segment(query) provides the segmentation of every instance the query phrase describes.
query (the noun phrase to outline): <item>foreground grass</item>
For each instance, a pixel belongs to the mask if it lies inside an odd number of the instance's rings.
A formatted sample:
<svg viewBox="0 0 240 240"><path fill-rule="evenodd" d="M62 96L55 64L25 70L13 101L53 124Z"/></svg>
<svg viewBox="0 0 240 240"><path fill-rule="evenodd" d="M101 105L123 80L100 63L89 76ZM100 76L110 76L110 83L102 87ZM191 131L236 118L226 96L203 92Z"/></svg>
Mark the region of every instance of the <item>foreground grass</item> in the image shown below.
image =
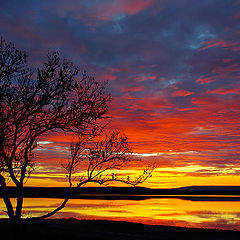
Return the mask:
<svg viewBox="0 0 240 240"><path fill-rule="evenodd" d="M58 240L69 239L81 239L88 240L92 239L103 240L126 240L135 239L140 240L153 239L169 240L182 239L186 240L190 239L199 240L205 240L209 239L214 240L235 240L240 238L240 231L230 231L222 230L204 229L188 228L164 226L149 225L137 223L122 222L118 221L96 220L59 219L49 219L38 221L22 221L20 224L14 225L5 219L0 219L0 227L1 239L23 239L25 240L30 239L34 240L43 239L45 240L50 239Z"/></svg>

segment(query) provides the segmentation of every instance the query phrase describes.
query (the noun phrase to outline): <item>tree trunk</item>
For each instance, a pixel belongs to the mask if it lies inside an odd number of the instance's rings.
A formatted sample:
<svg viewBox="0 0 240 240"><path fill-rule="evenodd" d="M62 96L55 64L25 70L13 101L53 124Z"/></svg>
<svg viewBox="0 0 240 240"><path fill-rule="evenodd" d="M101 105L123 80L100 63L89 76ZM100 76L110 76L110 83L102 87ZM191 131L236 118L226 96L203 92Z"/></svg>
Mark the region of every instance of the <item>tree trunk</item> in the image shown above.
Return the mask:
<svg viewBox="0 0 240 240"><path fill-rule="evenodd" d="M11 202L9 198L7 193L7 189L5 179L1 174L0 176L0 185L2 190L3 198L5 205L7 209L7 213L9 217L10 220L14 220L15 219L13 207Z"/></svg>
<svg viewBox="0 0 240 240"><path fill-rule="evenodd" d="M22 215L23 199L23 187L21 187L17 189L17 204L15 214L16 219L20 219Z"/></svg>

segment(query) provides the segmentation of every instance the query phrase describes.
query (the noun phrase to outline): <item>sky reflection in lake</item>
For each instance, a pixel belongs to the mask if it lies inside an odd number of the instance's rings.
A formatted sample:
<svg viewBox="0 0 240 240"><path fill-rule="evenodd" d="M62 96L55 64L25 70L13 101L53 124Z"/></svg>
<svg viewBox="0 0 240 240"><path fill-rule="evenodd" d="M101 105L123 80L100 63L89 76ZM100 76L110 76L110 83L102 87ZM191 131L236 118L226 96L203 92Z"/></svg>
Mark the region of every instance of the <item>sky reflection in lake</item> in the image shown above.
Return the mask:
<svg viewBox="0 0 240 240"><path fill-rule="evenodd" d="M176 226L193 227L215 228L222 229L236 229L240 230L240 201L198 201L184 200L176 198L151 198L153 199L139 200L110 200L88 199L71 199L66 207L60 212L53 217L58 218L66 217L64 218L74 217L80 219L98 219L119 220L144 223L149 224L159 224ZM50 211L60 204L61 199L37 198L26 198L24 201L24 217L29 217L38 215ZM0 217L7 217L4 214L4 205L1 198L1 213Z"/></svg>

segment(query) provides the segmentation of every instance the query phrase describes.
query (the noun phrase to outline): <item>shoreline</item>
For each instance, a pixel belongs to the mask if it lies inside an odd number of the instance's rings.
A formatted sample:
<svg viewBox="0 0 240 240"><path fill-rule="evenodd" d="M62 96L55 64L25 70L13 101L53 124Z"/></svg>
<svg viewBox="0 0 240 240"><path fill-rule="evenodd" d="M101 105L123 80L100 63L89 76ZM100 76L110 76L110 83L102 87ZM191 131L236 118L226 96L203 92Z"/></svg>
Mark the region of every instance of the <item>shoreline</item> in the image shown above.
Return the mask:
<svg viewBox="0 0 240 240"><path fill-rule="evenodd" d="M142 200L152 198L179 198L187 200L202 200L200 201L209 200L221 200L240 201L240 186L216 187L193 187L189 186L191 187L187 187L172 189L154 189L142 187L92 187L72 188L70 189L66 187L24 187L22 192L23 198L65 198L66 196L73 199L77 198L82 199L131 199ZM7 187L6 191L4 194L1 189L0 190L0 199L5 194L11 198L17 197L17 191L16 187Z"/></svg>
<svg viewBox="0 0 240 240"><path fill-rule="evenodd" d="M35 220L23 219L18 227L10 224L8 219L0 219L0 225L1 237L8 239L22 238L27 239L32 239L36 240L41 239L55 239L59 240L72 238L77 239L96 239L100 240L102 239L106 240L115 239L122 240L139 239L137 240L150 239L154 240L157 239L165 240L190 239L198 240L206 239L217 240L221 239L234 240L240 237L240 231L232 230L224 230L200 228L180 227L160 225L151 225L139 223L135 223L124 221L94 220L80 220L73 218L67 219L63 218L61 219L53 219ZM14 227L14 232L12 231L12 227ZM9 238L11 234L11 238Z"/></svg>

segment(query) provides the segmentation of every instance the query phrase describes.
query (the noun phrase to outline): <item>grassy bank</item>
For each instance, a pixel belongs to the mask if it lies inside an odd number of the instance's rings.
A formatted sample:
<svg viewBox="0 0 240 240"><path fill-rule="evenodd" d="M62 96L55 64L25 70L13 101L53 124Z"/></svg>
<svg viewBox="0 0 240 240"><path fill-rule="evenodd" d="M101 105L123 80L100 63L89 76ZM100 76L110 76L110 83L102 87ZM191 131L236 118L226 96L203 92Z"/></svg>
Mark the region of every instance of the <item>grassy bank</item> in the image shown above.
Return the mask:
<svg viewBox="0 0 240 240"><path fill-rule="evenodd" d="M199 240L205 240L209 239L214 240L235 240L240 238L240 231L232 231L208 229L185 228L177 227L164 226L148 225L137 223L122 222L116 221L94 220L61 219L49 219L38 221L22 221L21 224L15 225L10 224L7 220L1 218L0 225L1 239L30 239L34 240L43 239L52 239L56 240L69 239L82 239L86 240L90 239L105 240L127 240L134 239L143 240L150 239L154 240L156 239L167 240L182 239L186 240L190 239Z"/></svg>

